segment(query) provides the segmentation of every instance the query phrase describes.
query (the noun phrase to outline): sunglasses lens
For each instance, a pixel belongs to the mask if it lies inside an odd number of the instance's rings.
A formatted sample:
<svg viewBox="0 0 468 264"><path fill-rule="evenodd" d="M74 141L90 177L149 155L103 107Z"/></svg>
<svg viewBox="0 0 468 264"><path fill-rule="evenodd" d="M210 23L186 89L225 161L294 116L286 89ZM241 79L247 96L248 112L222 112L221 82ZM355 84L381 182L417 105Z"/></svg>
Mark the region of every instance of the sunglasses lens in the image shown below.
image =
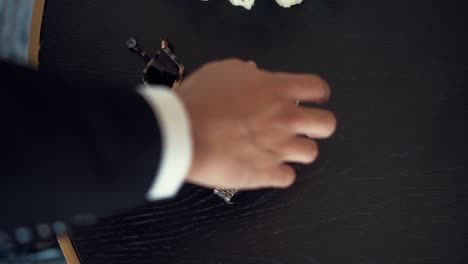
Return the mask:
<svg viewBox="0 0 468 264"><path fill-rule="evenodd" d="M171 87L173 87L172 86L176 80L176 75L174 75L165 71L158 70L155 66L151 66L146 69L146 74L144 74L144 79L148 84L161 85L165 85Z"/></svg>
<svg viewBox="0 0 468 264"><path fill-rule="evenodd" d="M164 85L172 87L176 80L179 73L179 67L169 55L163 52L156 58L158 59L153 60L151 64L147 65L143 75L143 79L149 84Z"/></svg>

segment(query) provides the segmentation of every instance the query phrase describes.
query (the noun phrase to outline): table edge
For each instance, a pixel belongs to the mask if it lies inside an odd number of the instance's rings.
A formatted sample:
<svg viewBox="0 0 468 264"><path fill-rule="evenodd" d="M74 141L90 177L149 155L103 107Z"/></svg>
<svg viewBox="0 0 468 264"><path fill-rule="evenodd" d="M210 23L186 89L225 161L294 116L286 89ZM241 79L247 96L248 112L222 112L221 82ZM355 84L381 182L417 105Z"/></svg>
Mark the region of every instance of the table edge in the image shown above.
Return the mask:
<svg viewBox="0 0 468 264"><path fill-rule="evenodd" d="M47 0L34 0L34 4L32 14L30 32L29 37L28 60L28 65L33 68L37 69L39 62L40 38L45 2Z"/></svg>
<svg viewBox="0 0 468 264"><path fill-rule="evenodd" d="M65 257L66 262L69 264L81 264L79 258L68 233L64 234L56 237L60 246L61 250Z"/></svg>

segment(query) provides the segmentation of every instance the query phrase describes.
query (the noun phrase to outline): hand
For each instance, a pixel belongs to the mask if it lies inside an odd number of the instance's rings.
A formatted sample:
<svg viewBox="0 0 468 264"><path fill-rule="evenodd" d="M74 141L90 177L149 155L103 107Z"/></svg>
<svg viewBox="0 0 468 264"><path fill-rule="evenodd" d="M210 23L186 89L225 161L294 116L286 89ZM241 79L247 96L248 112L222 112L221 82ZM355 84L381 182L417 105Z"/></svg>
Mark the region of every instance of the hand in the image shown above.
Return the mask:
<svg viewBox="0 0 468 264"><path fill-rule="evenodd" d="M336 126L336 119L332 113L325 110L300 107L295 105L296 100L306 102L325 103L330 98L330 89L326 82L314 75L300 74L273 73L258 69L254 63L233 59L206 64L182 83L177 92L185 105L190 117L194 144L194 155L187 181L201 186L238 189L254 189L266 187L287 187L295 181L295 171L284 162L312 163L318 156L318 145L312 138L326 138L332 135Z"/></svg>

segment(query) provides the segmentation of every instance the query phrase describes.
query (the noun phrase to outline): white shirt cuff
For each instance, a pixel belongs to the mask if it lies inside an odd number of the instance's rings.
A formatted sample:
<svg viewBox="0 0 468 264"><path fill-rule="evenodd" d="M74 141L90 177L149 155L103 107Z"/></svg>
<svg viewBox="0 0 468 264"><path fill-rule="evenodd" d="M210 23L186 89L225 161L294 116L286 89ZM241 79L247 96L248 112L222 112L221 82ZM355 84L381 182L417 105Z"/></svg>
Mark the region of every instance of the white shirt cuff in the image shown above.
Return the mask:
<svg viewBox="0 0 468 264"><path fill-rule="evenodd" d="M151 107L159 124L162 140L162 144L161 158L156 176L151 187L145 197L151 201L173 197L178 191L182 185L189 171L192 159L192 147L191 129L189 117L183 104L176 94L172 92L169 88L162 86L150 86L149 88L141 86L138 90L140 94L148 103Z"/></svg>

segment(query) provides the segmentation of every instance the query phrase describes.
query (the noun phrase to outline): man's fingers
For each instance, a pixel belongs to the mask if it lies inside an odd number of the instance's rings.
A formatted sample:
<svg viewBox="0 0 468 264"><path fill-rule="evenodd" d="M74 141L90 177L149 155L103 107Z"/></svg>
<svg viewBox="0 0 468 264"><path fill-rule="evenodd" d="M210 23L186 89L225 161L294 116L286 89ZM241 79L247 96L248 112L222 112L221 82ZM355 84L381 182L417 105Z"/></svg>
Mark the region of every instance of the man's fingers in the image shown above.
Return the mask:
<svg viewBox="0 0 468 264"><path fill-rule="evenodd" d="M288 126L292 128L295 134L306 135L312 138L327 138L331 136L336 129L336 125L337 121L333 113L327 110L312 108L296 107L287 118L288 119L286 122Z"/></svg>
<svg viewBox="0 0 468 264"><path fill-rule="evenodd" d="M293 184L296 178L296 174L293 168L290 166L286 164L282 164L272 169L269 173L265 179L266 180L265 185L266 187L283 188L289 187L289 186Z"/></svg>
<svg viewBox="0 0 468 264"><path fill-rule="evenodd" d="M240 65L246 65L244 64L251 66L257 67L257 65L255 61L251 60L246 61L238 58L230 58L228 59L227 59L219 61L215 61L215 62L220 63L224 63Z"/></svg>
<svg viewBox="0 0 468 264"><path fill-rule="evenodd" d="M306 102L324 103L328 101L331 95L331 91L329 86L323 79L316 75L302 74L294 74L276 73L280 80L278 84L285 89L285 93L290 99L295 100Z"/></svg>
<svg viewBox="0 0 468 264"><path fill-rule="evenodd" d="M298 136L293 138L288 142L282 146L280 146L279 152L280 152L284 162L306 163L310 163L316 160L318 153L318 147L317 143L313 140L308 138Z"/></svg>

